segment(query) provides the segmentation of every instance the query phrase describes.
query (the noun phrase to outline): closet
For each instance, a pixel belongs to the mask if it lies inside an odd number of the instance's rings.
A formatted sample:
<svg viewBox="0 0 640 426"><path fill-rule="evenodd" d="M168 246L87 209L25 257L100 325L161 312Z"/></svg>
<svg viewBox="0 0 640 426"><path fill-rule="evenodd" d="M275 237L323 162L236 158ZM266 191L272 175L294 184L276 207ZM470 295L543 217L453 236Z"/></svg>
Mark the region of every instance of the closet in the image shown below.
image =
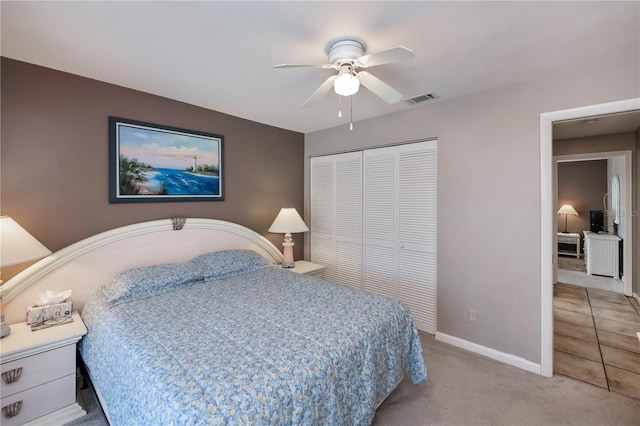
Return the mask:
<svg viewBox="0 0 640 426"><path fill-rule="evenodd" d="M322 276L325 279L358 288L362 288L362 152L354 152L342 154L311 158L311 261L326 266Z"/></svg>
<svg viewBox="0 0 640 426"><path fill-rule="evenodd" d="M395 298L405 303L411 311L418 329L435 334L436 300L436 215L437 141L431 140L341 154L311 158L311 262L327 265L325 279Z"/></svg>

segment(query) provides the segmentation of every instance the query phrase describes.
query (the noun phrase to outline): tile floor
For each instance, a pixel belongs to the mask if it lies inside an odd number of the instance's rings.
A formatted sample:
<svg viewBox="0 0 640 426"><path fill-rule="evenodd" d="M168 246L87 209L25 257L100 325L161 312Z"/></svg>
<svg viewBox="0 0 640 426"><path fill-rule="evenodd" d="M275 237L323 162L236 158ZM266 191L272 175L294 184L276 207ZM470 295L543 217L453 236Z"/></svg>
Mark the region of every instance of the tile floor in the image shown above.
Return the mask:
<svg viewBox="0 0 640 426"><path fill-rule="evenodd" d="M554 286L554 372L596 385L640 400L640 342L636 333L640 332L640 306L636 300L619 293L559 283Z"/></svg>

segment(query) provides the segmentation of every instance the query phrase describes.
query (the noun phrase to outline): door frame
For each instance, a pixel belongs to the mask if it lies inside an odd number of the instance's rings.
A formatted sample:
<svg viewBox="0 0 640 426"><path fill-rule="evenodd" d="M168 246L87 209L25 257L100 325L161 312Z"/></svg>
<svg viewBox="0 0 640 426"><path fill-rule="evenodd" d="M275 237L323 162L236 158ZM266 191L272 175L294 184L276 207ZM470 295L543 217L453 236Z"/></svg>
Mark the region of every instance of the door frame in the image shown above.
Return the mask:
<svg viewBox="0 0 640 426"><path fill-rule="evenodd" d="M552 377L553 373L553 299L554 255L553 242L557 223L556 212L552 210L554 205L553 170L553 123L557 121L640 110L640 98L632 98L624 100L581 107L548 112L540 114L540 184L541 208L540 258L541 324L541 353L540 374L547 377Z"/></svg>

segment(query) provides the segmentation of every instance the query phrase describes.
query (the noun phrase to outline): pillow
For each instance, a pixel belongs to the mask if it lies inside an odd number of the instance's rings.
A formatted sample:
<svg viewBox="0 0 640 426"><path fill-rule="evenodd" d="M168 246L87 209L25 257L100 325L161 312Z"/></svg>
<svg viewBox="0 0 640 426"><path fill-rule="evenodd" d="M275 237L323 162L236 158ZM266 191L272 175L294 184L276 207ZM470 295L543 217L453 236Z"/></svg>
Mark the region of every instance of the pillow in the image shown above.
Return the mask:
<svg viewBox="0 0 640 426"><path fill-rule="evenodd" d="M102 290L107 299L108 306L115 306L123 303L164 293L185 284L203 280L203 276L199 267L191 262L186 262L177 264L163 264L131 269L123 272L115 276L110 282L103 286Z"/></svg>
<svg viewBox="0 0 640 426"><path fill-rule="evenodd" d="M205 281L210 280L221 279L252 272L270 265L269 261L257 253L251 250L225 250L221 251L213 252L203 254L191 259L193 263L198 265Z"/></svg>

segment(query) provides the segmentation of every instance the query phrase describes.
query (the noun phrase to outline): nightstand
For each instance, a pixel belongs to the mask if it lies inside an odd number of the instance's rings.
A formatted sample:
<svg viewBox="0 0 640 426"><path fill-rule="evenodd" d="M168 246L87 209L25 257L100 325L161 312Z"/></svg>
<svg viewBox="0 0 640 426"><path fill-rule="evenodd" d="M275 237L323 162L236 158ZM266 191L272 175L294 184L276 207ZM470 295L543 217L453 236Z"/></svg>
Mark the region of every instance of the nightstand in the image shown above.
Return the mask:
<svg viewBox="0 0 640 426"><path fill-rule="evenodd" d="M298 260L300 261L295 261L295 268L289 268L290 271L301 274L311 276L318 278L322 278L322 272L325 268L325 266L302 260Z"/></svg>
<svg viewBox="0 0 640 426"><path fill-rule="evenodd" d="M558 254L562 254L575 256L576 258L580 258L580 234L574 233L557 233L558 249ZM569 249L567 246L574 246Z"/></svg>
<svg viewBox="0 0 640 426"><path fill-rule="evenodd" d="M31 327L24 322L11 325L11 334L0 340L0 357L2 378L0 391L1 403L0 423L4 426L19 425L35 420L35 424L62 425L87 414L76 401L76 343L86 334L87 330L78 313L73 312L73 322L31 332Z"/></svg>

